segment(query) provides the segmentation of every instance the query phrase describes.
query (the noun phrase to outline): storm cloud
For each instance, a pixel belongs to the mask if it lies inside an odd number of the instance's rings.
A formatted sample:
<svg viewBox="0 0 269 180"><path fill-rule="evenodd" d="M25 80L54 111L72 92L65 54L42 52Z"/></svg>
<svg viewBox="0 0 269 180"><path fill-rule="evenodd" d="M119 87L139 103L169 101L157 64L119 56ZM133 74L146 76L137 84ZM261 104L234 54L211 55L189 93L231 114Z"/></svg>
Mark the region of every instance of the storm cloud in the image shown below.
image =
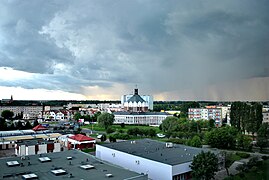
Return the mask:
<svg viewBox="0 0 269 180"><path fill-rule="evenodd" d="M30 73L31 77L16 79L0 78L0 85L4 87L21 87L27 89L36 89L59 90L67 92L81 94L88 98L101 97L100 94L106 94L105 98L119 99L122 93L129 93L136 83L144 94L153 94L157 99L172 100L269 100L269 94L269 35L269 2L265 0L257 1L246 0L245 2L230 0L218 2L212 0L198 1L187 0L175 1L144 0L126 1L122 0L108 1L89 1L83 0L73 1L69 0L45 1L38 0L26 1L13 0L0 2L0 67L10 68L16 72ZM5 71L0 71L2 77Z"/></svg>

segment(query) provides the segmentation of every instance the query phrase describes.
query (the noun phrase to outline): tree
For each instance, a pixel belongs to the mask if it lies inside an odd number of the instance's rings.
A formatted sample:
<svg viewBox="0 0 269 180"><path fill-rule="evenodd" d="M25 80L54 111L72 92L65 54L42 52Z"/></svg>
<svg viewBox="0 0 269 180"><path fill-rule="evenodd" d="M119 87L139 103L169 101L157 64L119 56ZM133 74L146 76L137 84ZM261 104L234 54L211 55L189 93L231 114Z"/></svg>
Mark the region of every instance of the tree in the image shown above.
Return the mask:
<svg viewBox="0 0 269 180"><path fill-rule="evenodd" d="M19 120L16 125L16 128L20 130L23 129L23 125L21 121Z"/></svg>
<svg viewBox="0 0 269 180"><path fill-rule="evenodd" d="M98 122L98 124L106 129L113 124L114 120L114 115L109 113L107 113L105 112L98 116L97 120Z"/></svg>
<svg viewBox="0 0 269 180"><path fill-rule="evenodd" d="M100 140L103 142L106 141L107 137L106 134L104 134L102 135Z"/></svg>
<svg viewBox="0 0 269 180"><path fill-rule="evenodd" d="M252 141L250 137L243 134L238 134L236 139L237 143L237 147L238 149L247 150L251 150L252 146L251 143Z"/></svg>
<svg viewBox="0 0 269 180"><path fill-rule="evenodd" d="M257 146L261 147L260 148L260 151L264 150L262 149L268 146L269 144L269 140L268 142L269 136L269 124L267 123L263 123L265 124L262 124L257 133Z"/></svg>
<svg viewBox="0 0 269 180"><path fill-rule="evenodd" d="M34 120L33 127L36 127L38 124L39 126L39 124L37 120Z"/></svg>
<svg viewBox="0 0 269 180"><path fill-rule="evenodd" d="M177 118L173 116L170 116L165 119L163 121L161 125L161 129L165 132L171 133L172 132L176 131L178 126L178 118Z"/></svg>
<svg viewBox="0 0 269 180"><path fill-rule="evenodd" d="M5 119L1 118L0 119L0 130L4 131L7 130L7 123L6 125Z"/></svg>
<svg viewBox="0 0 269 180"><path fill-rule="evenodd" d="M209 128L211 129L215 127L215 121L216 120L210 119L208 123Z"/></svg>
<svg viewBox="0 0 269 180"><path fill-rule="evenodd" d="M224 167L226 170L227 175L229 176L230 175L229 171L229 167L233 164L235 160L233 158L232 153L228 153L224 151L222 153L224 160L223 158L224 162Z"/></svg>
<svg viewBox="0 0 269 180"><path fill-rule="evenodd" d="M218 160L217 156L213 153L209 151L207 152L202 151L201 153L194 157L190 167L192 170L192 174L193 178L198 179L204 180L213 179L215 174L218 170Z"/></svg>
<svg viewBox="0 0 269 180"><path fill-rule="evenodd" d="M31 129L32 127L31 123L28 121L27 121L24 127L24 129Z"/></svg>
<svg viewBox="0 0 269 180"><path fill-rule="evenodd" d="M81 115L78 111L77 113L75 113L73 118L77 121L80 119L81 119L82 116Z"/></svg>
<svg viewBox="0 0 269 180"><path fill-rule="evenodd" d="M186 102L188 103L183 103L180 108L181 114L180 112L181 117L187 117L188 113L188 109L191 108L200 108L200 106L199 102Z"/></svg>
<svg viewBox="0 0 269 180"><path fill-rule="evenodd" d="M121 128L124 128L126 126L124 125L126 124L122 123L120 124Z"/></svg>
<svg viewBox="0 0 269 180"><path fill-rule="evenodd" d="M4 110L3 112L2 110L1 116L5 119L11 119L14 115L14 113L12 111L8 110Z"/></svg>
<svg viewBox="0 0 269 180"><path fill-rule="evenodd" d="M201 147L202 145L202 144L201 140L199 136L195 135L191 140L190 142L190 146L197 147Z"/></svg>
<svg viewBox="0 0 269 180"><path fill-rule="evenodd" d="M211 130L211 131L206 133L206 141L211 147L223 149L231 149L235 148L236 138L237 133L238 133L236 129L233 127L225 126L227 127L223 127Z"/></svg>
<svg viewBox="0 0 269 180"><path fill-rule="evenodd" d="M97 122L98 117L102 114L101 113L100 111L96 112L95 112L92 118L93 121L96 122Z"/></svg>

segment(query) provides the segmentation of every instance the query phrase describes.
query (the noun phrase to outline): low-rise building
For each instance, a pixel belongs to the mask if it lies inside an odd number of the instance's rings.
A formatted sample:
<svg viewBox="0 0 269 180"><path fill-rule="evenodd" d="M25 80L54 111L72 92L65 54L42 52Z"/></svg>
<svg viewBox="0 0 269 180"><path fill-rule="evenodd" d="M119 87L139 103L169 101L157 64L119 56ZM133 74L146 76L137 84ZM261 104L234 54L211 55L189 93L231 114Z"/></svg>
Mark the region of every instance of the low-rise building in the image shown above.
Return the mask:
<svg viewBox="0 0 269 180"><path fill-rule="evenodd" d="M122 124L120 123L129 124L146 125L159 126L163 121L163 120L167 118L165 117L172 116L171 114L164 112L131 112L122 111L118 112L114 112L114 120L115 118L114 124Z"/></svg>
<svg viewBox="0 0 269 180"><path fill-rule="evenodd" d="M16 142L15 147L15 155L18 156L24 156L31 155L48 153L55 152L60 152L61 150L61 146L59 142L57 141L49 141L41 139L35 139L31 140L27 140L21 141Z"/></svg>
<svg viewBox="0 0 269 180"><path fill-rule="evenodd" d="M100 160L93 156L83 152L76 150L71 150L65 151L38 155L31 155L23 157L18 157L0 158L0 179L37 179L41 180L64 179L76 179L80 180L85 179L108 180L106 179L117 180L125 180L129 179L136 180L146 180L148 179L147 175L143 175L121 168Z"/></svg>
<svg viewBox="0 0 269 180"><path fill-rule="evenodd" d="M28 140L35 139L54 140L58 140L58 136L59 137L62 135L58 133L42 132L44 131L38 132L33 131L35 130L15 130L13 131L0 131L0 150L3 149L5 149L14 148L17 141Z"/></svg>
<svg viewBox="0 0 269 180"><path fill-rule="evenodd" d="M96 145L96 157L109 162L116 165L123 167L141 174L148 174L149 179L160 180L166 180L191 179L191 170L190 165L193 159L193 157L200 153L202 150L207 151L209 150L198 148L190 147L182 145L177 145L170 143L161 142L149 139L140 139L142 140L129 141L125 141L121 142L98 145Z"/></svg>
<svg viewBox="0 0 269 180"><path fill-rule="evenodd" d="M73 136L69 136L68 139L68 149L79 149L94 148L96 141L95 139L81 134L77 134Z"/></svg>

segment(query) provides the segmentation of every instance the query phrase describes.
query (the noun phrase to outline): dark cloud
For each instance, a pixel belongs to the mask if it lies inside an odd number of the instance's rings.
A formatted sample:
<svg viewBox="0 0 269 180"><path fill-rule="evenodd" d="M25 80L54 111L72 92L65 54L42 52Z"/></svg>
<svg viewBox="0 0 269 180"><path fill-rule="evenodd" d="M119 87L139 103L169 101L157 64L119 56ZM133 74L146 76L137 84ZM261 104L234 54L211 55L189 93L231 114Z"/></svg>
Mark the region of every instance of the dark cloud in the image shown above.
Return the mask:
<svg viewBox="0 0 269 180"><path fill-rule="evenodd" d="M269 16L268 12L269 2L264 0L258 2L250 0L243 2L232 0L217 2L211 0L199 1L158 1L154 0L138 1L128 1L118 0L109 2L105 1L44 1L13 1L0 3L0 62L0 66L11 67L15 69L39 74L36 78L9 82L1 82L1 85L12 86L21 86L27 88L35 88L54 89L80 93L82 87L95 86L106 88L119 84L138 84L148 92L155 94L166 92L184 91L203 88L232 81L252 79L258 77L268 77L269 58ZM199 97L206 99L210 94L205 93ZM223 92L217 93L222 96Z"/></svg>

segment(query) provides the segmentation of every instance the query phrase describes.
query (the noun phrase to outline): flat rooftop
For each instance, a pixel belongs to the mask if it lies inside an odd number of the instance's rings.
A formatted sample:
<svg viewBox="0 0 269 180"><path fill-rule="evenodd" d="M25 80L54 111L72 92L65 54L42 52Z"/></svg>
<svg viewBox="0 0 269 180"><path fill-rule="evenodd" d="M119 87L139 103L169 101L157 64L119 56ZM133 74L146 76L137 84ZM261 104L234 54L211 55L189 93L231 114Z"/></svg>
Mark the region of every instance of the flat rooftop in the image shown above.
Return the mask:
<svg viewBox="0 0 269 180"><path fill-rule="evenodd" d="M41 144L52 144L55 142L53 141L49 141L41 139L33 139L29 140L25 140L17 142L18 145L24 145L29 146Z"/></svg>
<svg viewBox="0 0 269 180"><path fill-rule="evenodd" d="M121 111L117 111L112 114L117 115L133 115L140 116L151 115L149 116L156 115L171 115L171 114L164 112L133 112Z"/></svg>
<svg viewBox="0 0 269 180"><path fill-rule="evenodd" d="M98 146L102 146L116 150L130 154L148 159L163 163L165 164L174 165L180 164L192 161L194 156L198 154L203 150L203 151L207 152L208 150L206 149L191 147L183 145L173 144L167 144L164 142L148 139L140 139L142 140L129 141L125 141L113 143L103 144ZM168 146L170 145L170 147L166 147Z"/></svg>
<svg viewBox="0 0 269 180"><path fill-rule="evenodd" d="M46 139L51 138L57 138L61 136L61 134L59 133L39 133L39 134L23 135L18 135L12 136L14 135L8 136L4 136L0 137L0 143L3 142L13 141L22 140L38 139L42 138Z"/></svg>
<svg viewBox="0 0 269 180"><path fill-rule="evenodd" d="M102 161L98 159L91 155L82 152L77 150L71 150L67 151L45 154L39 155L35 155L27 156L23 159L19 157L1 158L0 161L0 179L33 179L37 178L41 180L45 180L64 179L68 178L82 180L86 180L90 179L99 180L115 179L116 180L125 179L144 180L148 179L146 175L142 175Z"/></svg>

